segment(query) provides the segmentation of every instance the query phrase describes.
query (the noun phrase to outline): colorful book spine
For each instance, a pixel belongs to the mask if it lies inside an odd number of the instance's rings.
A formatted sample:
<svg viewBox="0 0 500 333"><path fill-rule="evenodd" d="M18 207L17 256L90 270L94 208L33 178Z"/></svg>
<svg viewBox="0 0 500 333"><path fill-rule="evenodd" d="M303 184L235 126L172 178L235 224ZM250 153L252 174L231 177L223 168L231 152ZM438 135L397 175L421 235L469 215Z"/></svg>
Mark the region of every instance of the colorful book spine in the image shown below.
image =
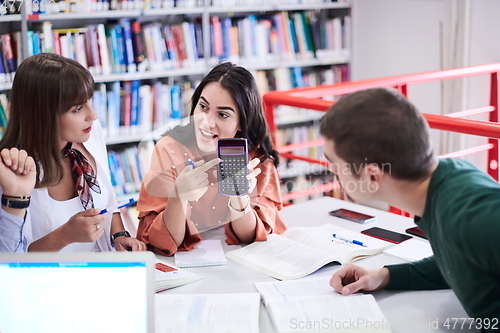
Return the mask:
<svg viewBox="0 0 500 333"><path fill-rule="evenodd" d="M129 18L121 18L120 23L123 28L123 34L125 54L125 61L127 68L127 72L132 73L136 72L136 68L134 56L132 34L132 30Z"/></svg>

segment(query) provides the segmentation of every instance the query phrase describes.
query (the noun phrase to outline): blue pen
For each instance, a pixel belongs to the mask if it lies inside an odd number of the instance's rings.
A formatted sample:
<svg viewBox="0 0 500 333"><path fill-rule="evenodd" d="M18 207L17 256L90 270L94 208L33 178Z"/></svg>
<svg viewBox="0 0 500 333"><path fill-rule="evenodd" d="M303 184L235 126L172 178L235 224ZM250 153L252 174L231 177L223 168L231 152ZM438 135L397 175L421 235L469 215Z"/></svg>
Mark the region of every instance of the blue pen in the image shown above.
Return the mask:
<svg viewBox="0 0 500 333"><path fill-rule="evenodd" d="M364 243L360 241L347 239L342 237L337 234L332 234L333 237L342 241L353 244L358 245L365 247L367 247Z"/></svg>
<svg viewBox="0 0 500 333"><path fill-rule="evenodd" d="M119 209L125 207L126 207L132 204L136 201L134 198L130 198L128 201L112 206L106 208L101 210L99 213L100 214L104 214L108 212L113 212L117 209Z"/></svg>
<svg viewBox="0 0 500 333"><path fill-rule="evenodd" d="M194 170L195 166L194 162L190 159L188 159L188 165L192 166L192 170L193 168Z"/></svg>

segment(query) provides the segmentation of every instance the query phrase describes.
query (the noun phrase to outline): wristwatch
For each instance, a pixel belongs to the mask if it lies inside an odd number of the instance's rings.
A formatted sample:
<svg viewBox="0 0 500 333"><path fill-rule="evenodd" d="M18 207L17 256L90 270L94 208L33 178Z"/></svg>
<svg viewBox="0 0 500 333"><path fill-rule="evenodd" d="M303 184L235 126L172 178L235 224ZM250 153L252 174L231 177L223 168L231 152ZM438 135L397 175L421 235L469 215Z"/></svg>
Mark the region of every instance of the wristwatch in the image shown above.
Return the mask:
<svg viewBox="0 0 500 333"><path fill-rule="evenodd" d="M30 203L30 197L11 198L7 196L2 195L1 200L1 204L6 207L16 209L25 209L29 207ZM25 199L23 200L18 200L20 199Z"/></svg>
<svg viewBox="0 0 500 333"><path fill-rule="evenodd" d="M124 236L127 237L131 237L130 233L128 231L124 230L125 231L118 232L112 235L111 235L110 239L111 237L111 243L114 244L114 240L118 237Z"/></svg>

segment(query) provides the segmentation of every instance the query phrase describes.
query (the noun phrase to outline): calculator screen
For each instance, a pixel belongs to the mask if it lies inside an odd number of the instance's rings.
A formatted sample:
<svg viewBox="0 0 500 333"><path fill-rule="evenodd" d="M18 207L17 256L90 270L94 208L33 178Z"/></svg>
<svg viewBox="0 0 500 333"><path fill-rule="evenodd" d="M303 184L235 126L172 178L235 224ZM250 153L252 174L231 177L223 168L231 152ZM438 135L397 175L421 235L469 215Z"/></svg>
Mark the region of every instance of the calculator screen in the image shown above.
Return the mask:
<svg viewBox="0 0 500 333"><path fill-rule="evenodd" d="M232 147L220 147L220 154L223 155L240 155L245 153L244 147L239 147L236 146Z"/></svg>

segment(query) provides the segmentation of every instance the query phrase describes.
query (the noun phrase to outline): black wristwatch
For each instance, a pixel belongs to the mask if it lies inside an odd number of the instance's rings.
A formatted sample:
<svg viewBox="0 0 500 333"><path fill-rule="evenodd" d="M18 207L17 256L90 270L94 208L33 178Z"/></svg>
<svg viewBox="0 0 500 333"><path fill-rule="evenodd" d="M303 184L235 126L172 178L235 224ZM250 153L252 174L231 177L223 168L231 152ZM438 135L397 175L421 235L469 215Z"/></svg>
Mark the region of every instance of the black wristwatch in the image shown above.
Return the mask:
<svg viewBox="0 0 500 333"><path fill-rule="evenodd" d="M2 195L1 198L1 204L6 207L16 209L24 209L29 207L30 203L30 197L26 197L12 198L11 197ZM19 200L19 199L23 199L24 200Z"/></svg>
<svg viewBox="0 0 500 333"><path fill-rule="evenodd" d="M125 230L126 231L123 231L116 233L112 235L111 235L110 239L111 237L111 243L114 244L114 240L118 237L124 236L127 237L131 237L130 233L129 232Z"/></svg>

